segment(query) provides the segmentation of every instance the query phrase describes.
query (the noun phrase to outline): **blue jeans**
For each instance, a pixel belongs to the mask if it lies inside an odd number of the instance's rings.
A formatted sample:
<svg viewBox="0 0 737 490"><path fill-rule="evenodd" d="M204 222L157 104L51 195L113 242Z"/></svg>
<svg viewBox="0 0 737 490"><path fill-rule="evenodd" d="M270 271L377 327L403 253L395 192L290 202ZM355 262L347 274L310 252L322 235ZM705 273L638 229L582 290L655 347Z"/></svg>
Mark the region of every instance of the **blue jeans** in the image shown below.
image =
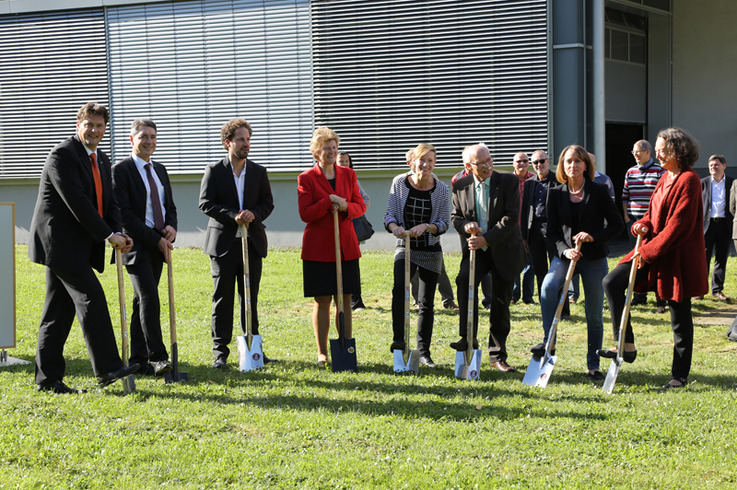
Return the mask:
<svg viewBox="0 0 737 490"><path fill-rule="evenodd" d="M587 363L588 369L599 369L599 357L596 353L597 349L601 349L603 333L603 296L602 279L606 276L608 269L606 258L590 260L583 258L576 263L575 274L581 277L585 296L585 310L588 336ZM546 342L558 303L570 261L555 257L543 281L541 292L541 306L544 332Z"/></svg>

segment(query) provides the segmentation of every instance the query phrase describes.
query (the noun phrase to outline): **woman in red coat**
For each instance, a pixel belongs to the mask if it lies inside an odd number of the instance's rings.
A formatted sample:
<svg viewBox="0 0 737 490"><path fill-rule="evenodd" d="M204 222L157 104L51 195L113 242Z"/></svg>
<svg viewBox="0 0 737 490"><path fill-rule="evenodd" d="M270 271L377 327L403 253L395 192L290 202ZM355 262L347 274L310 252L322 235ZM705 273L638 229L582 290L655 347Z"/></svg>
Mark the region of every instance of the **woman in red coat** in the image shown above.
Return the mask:
<svg viewBox="0 0 737 490"><path fill-rule="evenodd" d="M659 298L669 301L674 342L671 379L664 389L685 387L690 370L693 347L693 324L690 298L704 295L708 290L706 261L704 252L703 217L700 179L692 167L698 158L698 145L691 135L678 127L660 130L655 147L656 156L667 173L662 176L652 196L647 214L632 226L632 233L644 237L639 251L640 259L635 289L642 292L655 290ZM624 295L634 252L632 250L602 282L611 309L615 340L618 336L619 325L625 302ZM623 357L626 362L633 362L637 353L631 326L628 319ZM616 349L598 352L601 356L611 358L616 357Z"/></svg>
<svg viewBox="0 0 737 490"><path fill-rule="evenodd" d="M298 205L300 218L307 223L303 236L302 249L304 292L305 297L314 297L313 324L318 350L318 365L323 368L327 363L327 340L330 323L330 302L337 293L335 242L333 213L338 212L343 288L344 318L345 338L352 338L351 294L360 294L358 260L361 255L352 220L364 214L366 207L360 193L355 172L350 168L337 165L339 137L334 131L326 127L316 128L310 143L310 149L317 162L316 166L298 175Z"/></svg>

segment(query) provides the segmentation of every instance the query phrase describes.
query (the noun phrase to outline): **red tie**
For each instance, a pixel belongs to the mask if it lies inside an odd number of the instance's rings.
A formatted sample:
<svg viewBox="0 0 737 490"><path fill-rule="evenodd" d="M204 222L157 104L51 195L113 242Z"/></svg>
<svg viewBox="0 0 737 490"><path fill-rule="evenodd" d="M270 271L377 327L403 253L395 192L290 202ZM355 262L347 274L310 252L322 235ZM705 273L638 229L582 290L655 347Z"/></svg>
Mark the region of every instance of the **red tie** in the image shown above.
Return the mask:
<svg viewBox="0 0 737 490"><path fill-rule="evenodd" d="M101 217L103 217L103 199L102 192L103 194L101 178L99 170L96 159L96 153L91 153L90 155L92 172L95 184L95 189L97 201L97 205L98 211Z"/></svg>

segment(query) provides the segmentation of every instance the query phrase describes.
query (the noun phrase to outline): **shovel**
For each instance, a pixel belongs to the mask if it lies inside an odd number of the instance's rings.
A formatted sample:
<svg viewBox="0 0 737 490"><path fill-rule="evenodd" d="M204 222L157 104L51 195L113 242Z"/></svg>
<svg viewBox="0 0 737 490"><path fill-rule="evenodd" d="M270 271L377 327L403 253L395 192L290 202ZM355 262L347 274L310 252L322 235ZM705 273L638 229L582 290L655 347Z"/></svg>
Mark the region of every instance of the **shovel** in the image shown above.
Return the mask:
<svg viewBox="0 0 737 490"><path fill-rule="evenodd" d="M129 367L128 340L128 331L125 296L122 259L122 254L120 250L116 248L116 260L119 296L120 313L121 321L122 355L122 359L124 367ZM122 378L124 393L128 394L136 392L135 380L132 374Z"/></svg>
<svg viewBox="0 0 737 490"><path fill-rule="evenodd" d="M178 359L178 348L176 328L175 310L174 301L174 292L172 251L168 250L168 258L167 262L168 274L169 313L170 327L171 352L172 370L164 375L164 379L166 383L171 383L188 380L188 372L179 372Z"/></svg>
<svg viewBox="0 0 737 490"><path fill-rule="evenodd" d="M410 332L410 240L409 232L404 232L405 242L404 275L405 282L404 317L404 334L405 348L402 350L397 349L393 351L394 363L394 373L400 373L417 374L419 371L419 357L418 350L409 350Z"/></svg>
<svg viewBox="0 0 737 490"><path fill-rule="evenodd" d="M625 304L620 323L617 352L617 356L611 362L603 385L602 390L609 394L612 393L617 377L623 361L622 353L624 352L624 334L629 318L632 298L634 293L634 286L638 268L640 256L637 255L642 239L642 235L638 235L634 251L635 255L630 272L629 281Z"/></svg>
<svg viewBox="0 0 737 490"><path fill-rule="evenodd" d="M261 335L253 335L252 328L251 292L250 285L250 273L248 255L247 230L246 225L240 225L242 245L243 266L244 274L244 286L245 290L244 294L246 325L245 331L243 336L238 336L237 341L239 356L239 367L242 372L247 372L256 369L262 368L264 364Z"/></svg>
<svg viewBox="0 0 737 490"><path fill-rule="evenodd" d="M576 261L571 260L567 272L559 301L551 327L548 335L548 339L545 345L545 351L542 357L537 357L533 355L522 382L527 385L536 386L543 388L547 385L558 357L551 355L552 349L556 339L558 323L559 323L570 283L574 273ZM576 251L580 251L581 243L576 244Z"/></svg>
<svg viewBox="0 0 737 490"><path fill-rule="evenodd" d="M355 338L345 338L345 332L343 304L342 266L341 259L338 211L334 208L333 212L334 220L334 231L336 260L337 302L338 327L339 339L330 339L331 365L333 372L348 371L357 372L357 361L355 343Z"/></svg>
<svg viewBox="0 0 737 490"><path fill-rule="evenodd" d="M482 353L480 349L473 349L476 326L474 323L474 311L476 307L475 290L475 274L476 250L470 250L467 314L467 332L466 337L468 347L466 351L459 351L456 353L455 374L456 378L464 380L478 380L480 372L481 360Z"/></svg>

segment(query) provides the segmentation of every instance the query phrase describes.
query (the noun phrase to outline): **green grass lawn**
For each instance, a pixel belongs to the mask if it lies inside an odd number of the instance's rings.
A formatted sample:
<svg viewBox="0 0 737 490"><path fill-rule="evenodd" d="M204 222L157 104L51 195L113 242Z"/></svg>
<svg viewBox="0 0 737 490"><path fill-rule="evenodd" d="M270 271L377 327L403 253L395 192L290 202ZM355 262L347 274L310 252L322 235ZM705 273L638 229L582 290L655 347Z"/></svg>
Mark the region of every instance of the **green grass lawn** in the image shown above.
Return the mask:
<svg viewBox="0 0 737 490"><path fill-rule="evenodd" d="M654 304L633 308L639 356L634 364L624 364L613 395L606 395L584 377L586 333L582 303L572 305L572 321L561 323L557 348L558 362L547 389L531 388L520 383L530 358L528 349L542 338L539 305L513 305L508 361L520 371L510 375L490 370L486 356L480 382L462 382L453 377L454 353L447 344L457 338L458 314L436 307L432 356L441 366L412 377L393 375L390 351L392 253L366 252L361 261L364 300L369 309L353 315L360 372L336 374L316 367L316 351L311 323L312 302L302 296L301 264L298 249L272 249L265 262L260 301L261 330L267 355L284 361L247 374L238 371L232 354L227 372L211 370L210 307L212 284L208 258L198 249L175 251L176 308L181 370L189 372L190 382L167 385L158 379L137 377L138 393L124 397L121 382L102 390L97 389L79 327L73 327L65 352L68 385L90 389L85 395L63 396L34 392L33 365L0 368L0 488L191 488L195 487L296 488L507 488L512 487L735 488L737 476L737 344L726 341L726 320L717 326L697 319L693 368L687 389L666 393L659 387L669 380L673 340L667 315L656 315ZM28 262L26 246L17 246L17 347L9 355L33 361L45 288L43 267ZM110 266L102 276L114 323L119 326L115 269ZM694 315L700 318L723 306L709 298L694 303ZM730 258L726 295L737 297L736 262ZM452 279L458 269L459 254L447 255L446 265ZM163 323L168 326L165 276L161 286ZM605 348L613 344L608 314L605 310ZM488 316L482 315L481 339L488 335ZM126 276L129 310L133 291Z"/></svg>

